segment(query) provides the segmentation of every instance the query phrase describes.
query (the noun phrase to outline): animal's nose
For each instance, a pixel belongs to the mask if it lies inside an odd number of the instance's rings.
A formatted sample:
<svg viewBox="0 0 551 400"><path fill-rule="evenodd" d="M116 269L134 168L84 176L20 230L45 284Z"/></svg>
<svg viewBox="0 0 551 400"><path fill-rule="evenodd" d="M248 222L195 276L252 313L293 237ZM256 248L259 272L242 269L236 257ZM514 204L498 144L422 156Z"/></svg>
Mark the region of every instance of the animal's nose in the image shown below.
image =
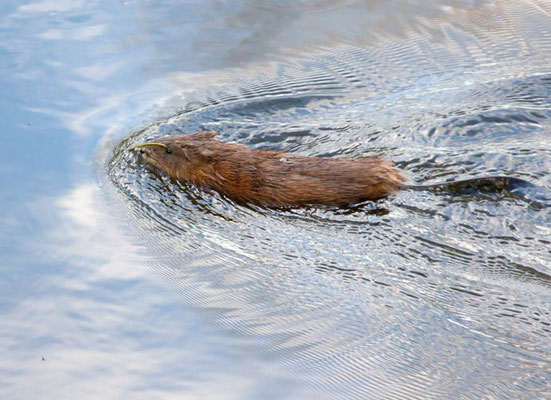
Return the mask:
<svg viewBox="0 0 551 400"><path fill-rule="evenodd" d="M139 149L140 154L144 154L145 152L146 151L142 148Z"/></svg>

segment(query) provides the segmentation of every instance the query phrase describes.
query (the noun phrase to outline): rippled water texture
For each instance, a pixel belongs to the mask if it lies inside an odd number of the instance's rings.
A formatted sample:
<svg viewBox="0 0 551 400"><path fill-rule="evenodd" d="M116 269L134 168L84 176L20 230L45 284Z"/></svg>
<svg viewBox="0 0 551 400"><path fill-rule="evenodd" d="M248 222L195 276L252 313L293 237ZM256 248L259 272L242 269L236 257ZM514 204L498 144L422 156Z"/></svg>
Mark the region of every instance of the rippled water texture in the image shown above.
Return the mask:
<svg viewBox="0 0 551 400"><path fill-rule="evenodd" d="M118 239L139 249L126 268L139 269L169 290L213 338L211 373L205 384L211 398L488 399L551 399L551 7L544 1L359 2L354 1L250 2L178 6L161 1L139 7L135 18L143 34L134 38L156 46L158 54L150 64L169 80L154 86L165 98L138 116L125 116L97 138L100 146L94 162L105 210L120 231ZM535 185L515 193L459 193L405 191L382 201L340 209L317 207L281 210L239 205L214 192L177 182L151 170L128 148L159 136L190 133L203 129L219 131L219 139L257 149L269 149L310 156L341 157L380 155L393 162L418 184L497 175L523 179ZM222 348L242 348L248 358L233 370ZM165 351L177 348L181 340L172 336ZM192 363L170 361L175 368L194 368ZM187 399L185 386L171 392ZM199 377L180 378L196 387ZM78 128L91 129L88 115ZM169 319L167 329L178 329L178 322Z"/></svg>
<svg viewBox="0 0 551 400"><path fill-rule="evenodd" d="M226 310L222 323L251 335L265 337L269 344L265 351L276 367L311 383L311 387L353 398L541 398L551 394L549 385L551 257L551 204L535 209L515 196L458 196L429 193L402 193L384 202L350 210L309 209L280 211L241 207L217 195L155 175L126 150L130 146L161 135L187 133L202 129L220 131L221 139L255 148L282 150L297 154L334 157L383 154L420 182L500 174L526 179L543 187L550 188L551 78L549 63L551 36L534 13L487 32L483 16L467 12L441 24L443 37L432 42L420 34L367 47L337 47L256 71L235 85L218 86L194 102L183 104L181 113L147 128L119 144L109 167L110 181L128 203L128 215L155 256L151 268L160 262L171 271L185 301Z"/></svg>

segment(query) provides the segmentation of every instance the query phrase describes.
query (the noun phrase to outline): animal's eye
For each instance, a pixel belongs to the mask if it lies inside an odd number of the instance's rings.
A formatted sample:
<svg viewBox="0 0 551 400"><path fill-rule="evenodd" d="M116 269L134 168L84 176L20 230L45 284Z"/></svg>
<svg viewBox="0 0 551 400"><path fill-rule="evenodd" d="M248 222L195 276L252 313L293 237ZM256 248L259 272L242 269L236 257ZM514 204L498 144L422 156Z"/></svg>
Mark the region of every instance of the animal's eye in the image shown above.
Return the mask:
<svg viewBox="0 0 551 400"><path fill-rule="evenodd" d="M167 147L166 149L166 153L169 154L173 153L172 152L172 150L171 149Z"/></svg>

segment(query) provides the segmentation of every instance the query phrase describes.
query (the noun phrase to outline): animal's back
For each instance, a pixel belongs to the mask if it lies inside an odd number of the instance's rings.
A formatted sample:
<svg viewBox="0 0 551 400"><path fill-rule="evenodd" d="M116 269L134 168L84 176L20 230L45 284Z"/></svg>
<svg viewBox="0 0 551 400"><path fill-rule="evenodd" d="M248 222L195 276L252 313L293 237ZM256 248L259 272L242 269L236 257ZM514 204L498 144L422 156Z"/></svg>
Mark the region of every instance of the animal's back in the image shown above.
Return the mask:
<svg viewBox="0 0 551 400"><path fill-rule="evenodd" d="M375 200L388 196L401 188L404 180L397 170L384 161L377 158L365 157L353 159L341 159L293 156L286 153L252 150L241 150L219 164L225 164L220 168L221 174L226 180L219 189L231 197L242 201L275 206L300 206L308 204L343 205L369 200Z"/></svg>

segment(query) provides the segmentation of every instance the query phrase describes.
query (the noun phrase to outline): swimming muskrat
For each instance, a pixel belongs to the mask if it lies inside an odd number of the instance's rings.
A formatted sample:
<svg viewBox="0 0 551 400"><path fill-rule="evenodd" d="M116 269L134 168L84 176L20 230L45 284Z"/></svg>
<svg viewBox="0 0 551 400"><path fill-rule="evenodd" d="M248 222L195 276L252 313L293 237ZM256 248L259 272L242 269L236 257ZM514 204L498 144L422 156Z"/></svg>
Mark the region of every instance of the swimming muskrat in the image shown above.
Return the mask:
<svg viewBox="0 0 551 400"><path fill-rule="evenodd" d="M200 131L194 134L162 137L154 142L141 144L132 148L139 151L146 163L178 180L213 189L238 202L277 207L316 205L343 206L368 200L377 200L388 196L402 189L423 190L441 190L488 189L496 191L507 189L514 185L526 182L516 178L500 177L480 178L422 186L408 185L401 172L382 159L375 157L342 158L309 157L292 155L284 152L249 149L241 145L222 142L216 139L217 132Z"/></svg>

